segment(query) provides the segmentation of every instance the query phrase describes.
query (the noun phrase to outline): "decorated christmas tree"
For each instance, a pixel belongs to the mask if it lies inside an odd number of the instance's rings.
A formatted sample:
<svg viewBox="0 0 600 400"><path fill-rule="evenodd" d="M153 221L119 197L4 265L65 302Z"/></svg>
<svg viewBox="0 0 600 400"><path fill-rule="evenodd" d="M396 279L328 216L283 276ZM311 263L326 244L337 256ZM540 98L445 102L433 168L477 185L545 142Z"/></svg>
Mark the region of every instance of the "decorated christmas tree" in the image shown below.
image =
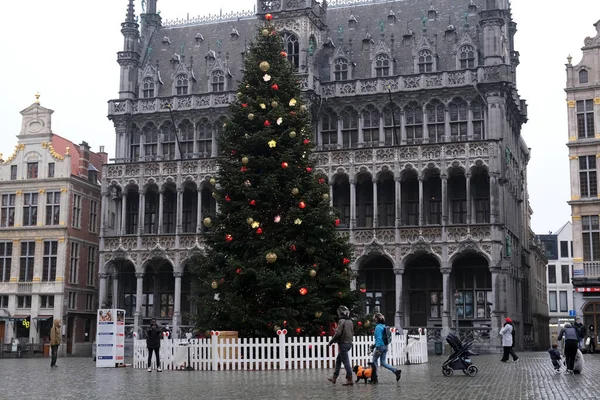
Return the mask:
<svg viewBox="0 0 600 400"><path fill-rule="evenodd" d="M298 81L283 49L282 40L271 22L271 17L268 13L245 59L245 74L219 140L221 155L218 162L218 174L213 182L218 214L204 219L204 225L210 229L206 236L206 251L195 262L199 293L196 319L199 329L238 330L241 336L268 336L283 328L293 335L329 335L337 307L342 304L352 308L356 305L357 294L349 288L352 277L350 266L351 248L346 239L335 231L339 220L330 204L329 187L326 177L315 174L311 153L314 146L309 111L301 99Z"/></svg>

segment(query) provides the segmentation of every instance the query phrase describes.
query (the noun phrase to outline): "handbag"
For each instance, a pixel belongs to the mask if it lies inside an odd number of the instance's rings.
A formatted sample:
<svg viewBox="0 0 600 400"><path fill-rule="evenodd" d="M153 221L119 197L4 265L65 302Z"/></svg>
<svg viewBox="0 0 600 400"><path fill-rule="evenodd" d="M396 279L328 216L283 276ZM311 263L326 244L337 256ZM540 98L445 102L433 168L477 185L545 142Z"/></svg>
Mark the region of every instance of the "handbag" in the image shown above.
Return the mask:
<svg viewBox="0 0 600 400"><path fill-rule="evenodd" d="M587 337L585 341L585 345L588 346L590 345L590 341L591 343L590 337Z"/></svg>

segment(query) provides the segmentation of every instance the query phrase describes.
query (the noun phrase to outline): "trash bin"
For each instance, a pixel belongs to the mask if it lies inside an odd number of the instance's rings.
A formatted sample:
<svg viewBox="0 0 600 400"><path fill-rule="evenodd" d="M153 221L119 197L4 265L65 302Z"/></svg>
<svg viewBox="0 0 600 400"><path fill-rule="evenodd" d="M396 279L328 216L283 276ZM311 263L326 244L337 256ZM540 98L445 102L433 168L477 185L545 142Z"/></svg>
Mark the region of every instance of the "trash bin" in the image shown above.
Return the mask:
<svg viewBox="0 0 600 400"><path fill-rule="evenodd" d="M439 356L442 355L443 350L442 343L441 341L436 341L435 344L435 354Z"/></svg>
<svg viewBox="0 0 600 400"><path fill-rule="evenodd" d="M50 355L50 343L44 343L43 346L43 356L45 357L49 357Z"/></svg>

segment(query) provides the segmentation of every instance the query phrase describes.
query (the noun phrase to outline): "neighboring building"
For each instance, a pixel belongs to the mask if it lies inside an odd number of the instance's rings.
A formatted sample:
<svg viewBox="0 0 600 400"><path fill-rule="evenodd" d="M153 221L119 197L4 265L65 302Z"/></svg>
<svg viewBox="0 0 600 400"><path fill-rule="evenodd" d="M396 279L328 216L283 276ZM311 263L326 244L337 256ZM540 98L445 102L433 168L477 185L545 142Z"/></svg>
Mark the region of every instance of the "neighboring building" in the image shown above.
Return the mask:
<svg viewBox="0 0 600 400"><path fill-rule="evenodd" d="M594 324L596 331L600 326L600 196L598 190L598 160L600 156L600 93L597 88L600 83L600 20L594 24L596 31L595 37L587 37L584 41L582 61L575 65L571 64L571 56L566 64L567 80L566 92L567 96L568 126L569 140L568 144L571 175L571 201L569 201L572 211L574 251L574 273L573 284L577 293L575 297L575 310L578 316L583 317L586 325Z"/></svg>
<svg viewBox="0 0 600 400"><path fill-rule="evenodd" d="M43 343L49 340L49 334L54 318L63 322L63 351L69 354L91 354L91 345L95 336L95 318L97 306L98 239L100 212L100 185L102 164L107 162L107 155L100 146L100 153L91 152L86 142L76 145L51 131L51 117L54 111L41 106L37 94L36 101L22 112L22 126L17 145L12 155L0 160L0 342L10 342L14 337L22 343Z"/></svg>
<svg viewBox="0 0 600 400"><path fill-rule="evenodd" d="M551 340L556 343L558 334L562 326L566 322L574 322L575 318L569 311L575 310L574 288L572 283L573 271L573 231L571 222L568 222L556 232L537 236L542 245L544 254L548 258L547 275L548 304L550 319L549 323Z"/></svg>
<svg viewBox="0 0 600 400"><path fill-rule="evenodd" d="M369 0L336 0L257 1L258 16L271 12L313 116L318 172L330 182L332 204L341 212L341 231L355 246L354 269L367 289L367 312L378 308L399 327L428 327L431 337L438 340L457 324L484 346L498 346L497 331L509 315L525 338L547 337L547 310L545 306L544 270L531 239L526 173L530 152L519 131L527 119L527 105L518 95L515 77L520 54L513 48L516 29L507 0L449 1L441 2ZM255 11L163 23L155 0L148 0L139 27L131 0L122 29L125 44L117 59L121 67L119 99L109 101L109 116L116 129L116 160L105 167L103 205L101 302L126 308L128 321L136 330L153 316L177 327L190 324L187 313L193 310L187 260L202 247L202 219L216 210L209 179L215 174L216 141L243 72L243 59L258 24ZM178 144L170 114L171 108L179 136Z"/></svg>

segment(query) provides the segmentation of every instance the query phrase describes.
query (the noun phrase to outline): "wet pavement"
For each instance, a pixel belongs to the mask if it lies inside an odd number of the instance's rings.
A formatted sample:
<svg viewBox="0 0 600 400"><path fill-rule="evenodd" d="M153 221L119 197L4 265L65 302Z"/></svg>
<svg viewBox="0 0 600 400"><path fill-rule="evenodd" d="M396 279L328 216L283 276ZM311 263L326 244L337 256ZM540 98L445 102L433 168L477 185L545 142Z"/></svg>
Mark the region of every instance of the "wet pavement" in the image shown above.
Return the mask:
<svg viewBox="0 0 600 400"><path fill-rule="evenodd" d="M0 399L86 399L293 399L442 399L446 400L485 399L495 400L506 399L600 399L600 354L585 355L586 369L582 375L558 375L553 372L548 353L522 353L518 362L500 363L498 355L484 355L472 357L479 370L477 377L469 377L458 371L451 377L443 377L441 367L444 357L431 356L428 364L403 366L402 380L397 384L392 373L384 370L377 385L359 383L352 387L333 385L326 381L332 370L247 371L186 372L182 371L149 372L133 368L97 369L91 358L58 358L58 368L49 368L50 360L41 358L19 359L0 359Z"/></svg>

